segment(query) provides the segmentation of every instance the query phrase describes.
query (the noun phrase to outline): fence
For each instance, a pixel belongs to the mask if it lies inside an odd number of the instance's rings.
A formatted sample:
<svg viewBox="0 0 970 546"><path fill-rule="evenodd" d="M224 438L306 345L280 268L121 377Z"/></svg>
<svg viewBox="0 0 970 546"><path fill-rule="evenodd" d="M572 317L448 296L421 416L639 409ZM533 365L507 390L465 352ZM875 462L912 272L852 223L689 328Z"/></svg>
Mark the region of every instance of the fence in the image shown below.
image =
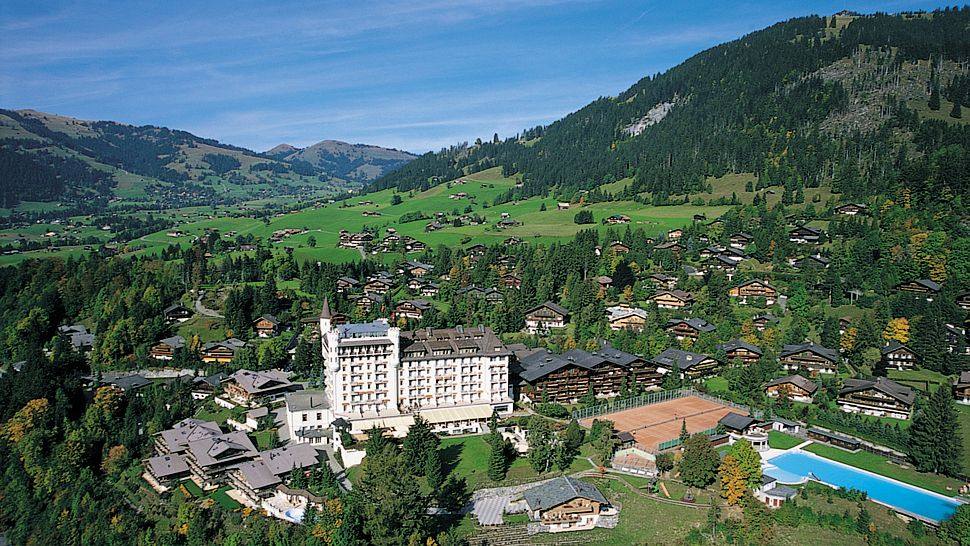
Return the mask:
<svg viewBox="0 0 970 546"><path fill-rule="evenodd" d="M673 439L662 442L657 445L657 452L661 452L674 447L681 445L682 441L679 437ZM695 433L710 436L716 433L717 429L715 427L706 430Z"/></svg>
<svg viewBox="0 0 970 546"><path fill-rule="evenodd" d="M580 420L601 415L689 396L694 396L748 413L760 419L762 415L761 410L752 410L747 406L718 398L698 391L691 387L654 392L639 396L610 402L576 410L572 412L572 418Z"/></svg>

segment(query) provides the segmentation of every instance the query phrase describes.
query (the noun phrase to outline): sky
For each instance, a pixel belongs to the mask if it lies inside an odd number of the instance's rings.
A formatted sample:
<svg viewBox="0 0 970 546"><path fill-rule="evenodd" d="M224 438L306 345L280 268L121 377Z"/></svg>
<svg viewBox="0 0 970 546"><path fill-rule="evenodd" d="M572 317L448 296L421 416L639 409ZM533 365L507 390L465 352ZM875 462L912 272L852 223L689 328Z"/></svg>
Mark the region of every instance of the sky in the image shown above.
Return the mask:
<svg viewBox="0 0 970 546"><path fill-rule="evenodd" d="M262 152L282 142L302 147L324 139L374 144L420 153L498 133L504 138L530 127L551 122L601 96L616 95L646 75L660 73L700 51L785 19L810 14L829 14L845 9L894 12L938 7L939 1L881 1L812 2L781 0L716 1L496 0L347 0L331 2L248 2L244 0L80 2L0 0L0 108L28 108L81 118L167 126Z"/></svg>

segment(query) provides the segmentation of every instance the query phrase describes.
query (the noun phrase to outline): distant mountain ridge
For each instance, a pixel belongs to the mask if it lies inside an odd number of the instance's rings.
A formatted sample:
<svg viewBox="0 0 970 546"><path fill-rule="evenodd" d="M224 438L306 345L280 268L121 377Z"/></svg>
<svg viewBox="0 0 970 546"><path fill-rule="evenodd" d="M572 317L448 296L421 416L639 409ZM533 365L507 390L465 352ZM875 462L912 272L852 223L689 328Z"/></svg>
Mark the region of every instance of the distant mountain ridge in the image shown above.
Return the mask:
<svg viewBox="0 0 970 546"><path fill-rule="evenodd" d="M404 165L417 157L417 156L404 151L363 144L355 144L334 140L324 140L305 148L299 148L285 143L278 145L263 154L267 156L286 161L304 161L317 168L325 170L340 178L364 183L369 182Z"/></svg>

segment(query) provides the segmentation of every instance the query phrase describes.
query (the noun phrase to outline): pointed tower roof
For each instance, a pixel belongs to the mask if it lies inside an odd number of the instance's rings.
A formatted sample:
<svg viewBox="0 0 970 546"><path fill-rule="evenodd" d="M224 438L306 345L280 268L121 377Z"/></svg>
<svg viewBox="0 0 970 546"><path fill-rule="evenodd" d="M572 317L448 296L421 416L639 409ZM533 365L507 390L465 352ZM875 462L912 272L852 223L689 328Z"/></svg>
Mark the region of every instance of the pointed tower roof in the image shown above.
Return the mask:
<svg viewBox="0 0 970 546"><path fill-rule="evenodd" d="M322 307L319 318L324 319L332 319L333 317L332 313L330 309L328 298L325 297L323 300Z"/></svg>

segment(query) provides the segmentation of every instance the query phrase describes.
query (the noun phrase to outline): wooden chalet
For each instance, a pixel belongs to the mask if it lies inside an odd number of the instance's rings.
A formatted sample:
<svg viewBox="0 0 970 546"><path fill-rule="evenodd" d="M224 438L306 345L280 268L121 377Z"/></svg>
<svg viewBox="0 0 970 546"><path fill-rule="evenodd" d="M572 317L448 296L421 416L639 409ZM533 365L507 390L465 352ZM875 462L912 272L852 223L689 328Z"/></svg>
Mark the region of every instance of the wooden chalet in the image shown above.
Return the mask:
<svg viewBox="0 0 970 546"><path fill-rule="evenodd" d="M805 403L812 403L815 394L819 388L817 384L802 376L798 375L791 375L772 380L766 383L764 388L766 396L770 398L785 398L795 401Z"/></svg>
<svg viewBox="0 0 970 546"><path fill-rule="evenodd" d="M792 264L796 269L827 269L830 265L830 261L829 259L818 254L813 254L793 261Z"/></svg>
<svg viewBox="0 0 970 546"><path fill-rule="evenodd" d="M522 497L530 520L539 523L542 529L553 533L594 529L603 514L615 512L607 500L594 485L564 475L522 492Z"/></svg>
<svg viewBox="0 0 970 546"><path fill-rule="evenodd" d="M522 283L522 279L515 273L510 272L504 274L500 277L499 284L504 288L519 289Z"/></svg>
<svg viewBox="0 0 970 546"><path fill-rule="evenodd" d="M755 345L739 339L735 339L728 342L717 345L717 350L723 351L728 362L739 360L745 364L751 364L755 363L762 357L763 353L762 349Z"/></svg>
<svg viewBox="0 0 970 546"><path fill-rule="evenodd" d="M431 304L425 300L408 300L400 302L396 305L393 314L395 319L402 318L416 320L421 320L423 317L425 312L432 308Z"/></svg>
<svg viewBox="0 0 970 546"><path fill-rule="evenodd" d="M280 330L280 322L276 317L270 314L264 314L253 321L252 326L257 336L263 338L272 337L278 334Z"/></svg>
<svg viewBox="0 0 970 546"><path fill-rule="evenodd" d="M615 214L608 217L603 222L610 225L627 224L631 221L630 217L622 214Z"/></svg>
<svg viewBox="0 0 970 546"><path fill-rule="evenodd" d="M766 305L773 305L778 297L778 290L767 282L759 279L753 279L744 282L737 286L729 289L728 295L733 298L737 298L739 304L747 304L749 298L764 298Z"/></svg>
<svg viewBox="0 0 970 546"><path fill-rule="evenodd" d="M792 371L802 370L813 376L821 374L837 374L840 358L837 351L812 343L785 345L779 356L779 361L785 369Z"/></svg>
<svg viewBox="0 0 970 546"><path fill-rule="evenodd" d="M740 232L730 236L729 241L730 246L735 248L742 249L753 243L753 237L751 234L744 232Z"/></svg>
<svg viewBox="0 0 970 546"><path fill-rule="evenodd" d="M438 284L431 282L425 282L420 285L418 291L421 296L428 297L435 297L440 293L440 288Z"/></svg>
<svg viewBox="0 0 970 546"><path fill-rule="evenodd" d="M629 246L620 241L614 241L607 247L615 254L624 254L629 252L630 250Z"/></svg>
<svg viewBox="0 0 970 546"><path fill-rule="evenodd" d="M900 283L894 287L897 292L902 292L923 295L927 301L932 301L934 297L941 291L942 286L938 283L929 279L918 279L912 281Z"/></svg>
<svg viewBox="0 0 970 546"><path fill-rule="evenodd" d="M625 306L621 306L606 307L606 314L611 330L616 331L622 330L641 331L645 328L648 315L647 311L643 309Z"/></svg>
<svg viewBox="0 0 970 546"><path fill-rule="evenodd" d="M651 362L657 366L659 374L676 373L681 379L698 380L711 375L715 375L722 367L722 363L712 357L702 354L670 348L653 358Z"/></svg>
<svg viewBox="0 0 970 546"><path fill-rule="evenodd" d="M354 304L358 311L365 314L370 312L375 308L381 308L385 302L380 295L371 293L366 293L359 296L354 299Z"/></svg>
<svg viewBox="0 0 970 546"><path fill-rule="evenodd" d="M696 341L702 333L709 333L715 331L716 327L705 320L698 318L675 318L667 321L664 328L668 333L674 336L676 340L691 339Z"/></svg>
<svg viewBox="0 0 970 546"><path fill-rule="evenodd" d="M964 292L958 295L955 300L958 307L966 311L970 311L970 291Z"/></svg>
<svg viewBox="0 0 970 546"><path fill-rule="evenodd" d="M970 405L970 371L963 371L954 381L952 385L953 394L956 401L961 404Z"/></svg>
<svg viewBox="0 0 970 546"><path fill-rule="evenodd" d="M915 392L910 388L883 377L879 377L873 380L859 379L846 379L839 393L837 402L843 411L851 413L860 413L880 417L888 417L907 420L910 418L915 400Z"/></svg>
<svg viewBox="0 0 970 546"><path fill-rule="evenodd" d="M655 246L654 249L658 251L669 251L676 255L679 255L687 249L682 244L677 241L666 241Z"/></svg>
<svg viewBox="0 0 970 546"><path fill-rule="evenodd" d="M667 238L673 240L679 239L683 237L684 233L683 229L676 228L678 229L669 230L667 233Z"/></svg>
<svg viewBox="0 0 970 546"><path fill-rule="evenodd" d="M897 341L892 341L881 349L881 366L885 369L894 369L898 370L913 369L917 367L921 362L920 356L908 346Z"/></svg>
<svg viewBox="0 0 970 546"><path fill-rule="evenodd" d="M752 319L752 323L756 330L762 332L774 325L780 323L779 319L770 313L765 313L756 315Z"/></svg>
<svg viewBox="0 0 970 546"><path fill-rule="evenodd" d="M345 294L357 289L360 285L359 281L355 279L348 277L344 276L337 279L336 284L336 291L339 293Z"/></svg>
<svg viewBox="0 0 970 546"><path fill-rule="evenodd" d="M691 293L678 289L672 290L661 290L652 295L649 299L656 303L657 307L661 309L682 309L688 307L694 303L694 299Z"/></svg>
<svg viewBox="0 0 970 546"><path fill-rule="evenodd" d="M819 229L804 225L802 226L798 226L789 231L789 241L793 243L804 244L818 244L823 242L824 232Z"/></svg>
<svg viewBox="0 0 970 546"><path fill-rule="evenodd" d="M848 216L864 215L868 212L868 208L866 204L848 203L836 207L833 211L836 214Z"/></svg>
<svg viewBox="0 0 970 546"><path fill-rule="evenodd" d="M678 280L678 277L660 273L656 273L649 276L649 280L653 285L659 289L672 290L676 288Z"/></svg>
<svg viewBox="0 0 970 546"><path fill-rule="evenodd" d="M529 333L534 334L547 333L551 329L564 328L569 318L569 312L564 308L552 302L547 301L527 311L525 315L526 328Z"/></svg>
<svg viewBox="0 0 970 546"><path fill-rule="evenodd" d="M238 350L246 346L246 342L235 338L229 338L228 340L209 342L203 345L201 352L201 359L207 363L228 363L234 358Z"/></svg>
<svg viewBox="0 0 970 546"><path fill-rule="evenodd" d="M190 319L193 314L191 310L180 304L174 304L164 308L163 313L164 317L167 324L181 323Z"/></svg>
<svg viewBox="0 0 970 546"><path fill-rule="evenodd" d="M150 349L150 356L157 360L171 360L174 356L176 352L186 346L184 337L178 335L163 339L162 339Z"/></svg>
<svg viewBox="0 0 970 546"><path fill-rule="evenodd" d="M394 286L393 280L387 277L380 277L368 281L364 286L364 292L383 295L393 290Z"/></svg>
<svg viewBox="0 0 970 546"><path fill-rule="evenodd" d="M422 277L432 272L434 268L432 265L423 263L414 260L410 260L401 265L401 269L402 273L405 273L413 277Z"/></svg>
<svg viewBox="0 0 970 546"><path fill-rule="evenodd" d="M944 327L944 337L948 352L958 354L970 354L970 344L967 343L966 329L962 327L947 323Z"/></svg>

